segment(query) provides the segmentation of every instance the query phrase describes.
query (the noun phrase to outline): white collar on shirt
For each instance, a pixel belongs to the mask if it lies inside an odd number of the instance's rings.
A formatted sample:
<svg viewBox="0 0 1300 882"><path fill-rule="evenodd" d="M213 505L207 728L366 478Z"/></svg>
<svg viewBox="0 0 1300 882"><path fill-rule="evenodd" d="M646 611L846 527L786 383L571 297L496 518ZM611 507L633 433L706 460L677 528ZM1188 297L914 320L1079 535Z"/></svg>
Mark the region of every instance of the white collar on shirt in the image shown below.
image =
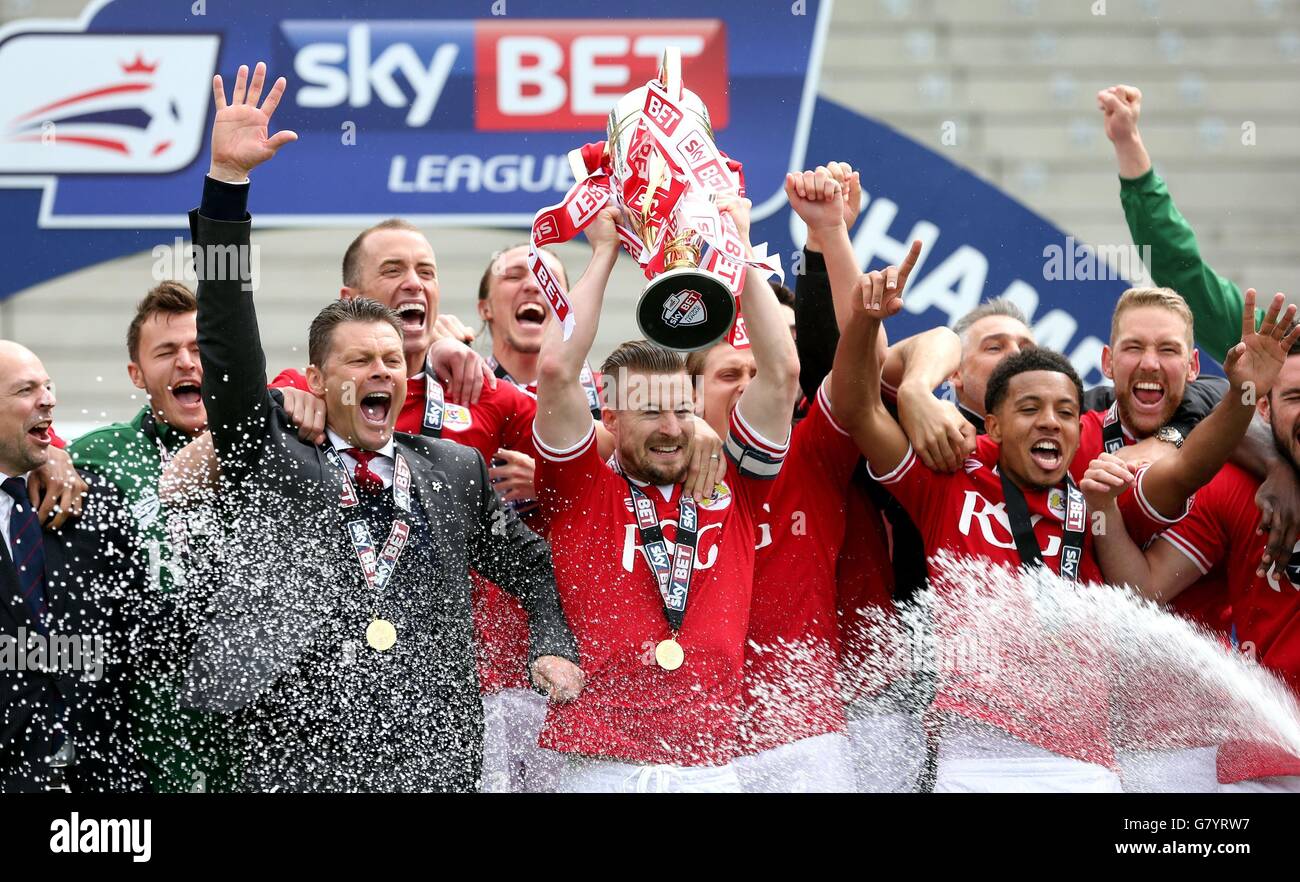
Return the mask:
<svg viewBox="0 0 1300 882"><path fill-rule="evenodd" d="M613 455L615 470L626 477L630 481L637 486L641 488L651 486L649 483L638 479L626 473L618 459L618 454L616 450ZM663 497L666 502L671 500L676 485L654 485Z"/></svg>
<svg viewBox="0 0 1300 882"><path fill-rule="evenodd" d="M331 429L327 428L327 436L332 446L341 453L355 448L355 445L350 444ZM376 452L381 456L391 460L395 458L395 445L394 441L391 437L388 442Z"/></svg>
<svg viewBox="0 0 1300 882"><path fill-rule="evenodd" d="M15 503L12 497L8 493L0 492L0 541L3 541L7 549L11 550L11 538L9 534L11 514ZM0 471L0 483L14 476ZM30 472L23 476L29 478Z"/></svg>

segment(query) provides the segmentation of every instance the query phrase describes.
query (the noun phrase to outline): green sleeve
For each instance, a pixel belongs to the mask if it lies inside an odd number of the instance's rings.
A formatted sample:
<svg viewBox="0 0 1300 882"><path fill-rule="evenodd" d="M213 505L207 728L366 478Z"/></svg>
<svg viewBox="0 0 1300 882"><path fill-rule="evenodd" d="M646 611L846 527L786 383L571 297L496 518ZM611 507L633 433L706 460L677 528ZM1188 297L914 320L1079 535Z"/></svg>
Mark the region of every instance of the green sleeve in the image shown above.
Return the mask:
<svg viewBox="0 0 1300 882"><path fill-rule="evenodd" d="M1185 298L1194 316L1196 342L1206 353L1221 362L1230 348L1239 342L1243 296L1237 285L1216 273L1202 259L1193 229L1174 204L1164 181L1153 169L1135 179L1120 178L1122 204L1133 241L1138 248L1154 281L1158 286L1172 288Z"/></svg>
<svg viewBox="0 0 1300 882"><path fill-rule="evenodd" d="M113 459L113 445L99 432L93 432L82 436L67 446L67 451L77 469L89 469L107 478L114 478L113 472L121 469L110 469L110 463Z"/></svg>

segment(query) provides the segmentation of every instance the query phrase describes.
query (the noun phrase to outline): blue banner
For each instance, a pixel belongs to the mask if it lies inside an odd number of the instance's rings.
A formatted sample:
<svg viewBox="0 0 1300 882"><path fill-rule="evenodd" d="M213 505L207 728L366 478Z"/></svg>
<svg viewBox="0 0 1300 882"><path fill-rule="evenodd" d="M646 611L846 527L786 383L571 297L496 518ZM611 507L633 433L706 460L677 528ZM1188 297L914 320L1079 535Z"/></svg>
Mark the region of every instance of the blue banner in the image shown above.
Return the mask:
<svg viewBox="0 0 1300 882"><path fill-rule="evenodd" d="M1125 267L1109 264L1015 200L930 149L882 124L815 96L830 7L827 1L735 3L716 0L668 0L616 9L599 1L479 3L470 19L463 3L385 0L342 9L313 2L113 0L90 5L78 22L20 21L0 29L0 82L25 84L0 95L0 207L10 226L8 271L0 281L0 297L80 267L153 246L184 231L184 214L200 194L212 114L211 75L220 72L229 84L239 64L263 59L290 83L272 125L301 135L281 160L258 175L254 209L259 226L361 226L395 214L425 225L526 227L537 209L558 200L573 181L564 155L575 146L604 137L604 118L616 98L651 78L665 44L682 48L685 82L710 108L719 146L744 164L748 194L755 203L756 234L797 273L802 232L781 191L784 173L838 158L861 169L866 204L852 235L864 268L896 262L914 236L927 244L901 316L890 323L894 338L956 319L983 299L1006 293L1030 313L1039 342L1067 353L1089 382L1100 382L1100 352Z"/></svg>

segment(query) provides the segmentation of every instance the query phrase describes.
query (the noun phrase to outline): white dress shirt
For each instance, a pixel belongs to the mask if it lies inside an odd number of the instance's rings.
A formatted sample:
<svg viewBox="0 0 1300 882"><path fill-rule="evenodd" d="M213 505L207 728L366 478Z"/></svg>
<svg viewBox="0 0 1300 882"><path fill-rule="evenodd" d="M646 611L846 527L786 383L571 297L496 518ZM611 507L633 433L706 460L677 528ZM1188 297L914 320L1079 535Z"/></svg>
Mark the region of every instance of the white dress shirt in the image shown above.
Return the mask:
<svg viewBox="0 0 1300 882"><path fill-rule="evenodd" d="M0 532L11 560L13 559L12 548L12 539L10 535L10 522L15 503L12 497L6 492L0 491ZM12 476L0 470L0 484L7 480Z"/></svg>
<svg viewBox="0 0 1300 882"><path fill-rule="evenodd" d="M378 455L369 464L370 470L378 476L385 488L391 487L394 479L395 463L395 444L391 438L386 445L378 451ZM349 444L332 430L327 428L327 435L331 444L340 455L350 476L355 479L355 471L358 460L348 452L355 446Z"/></svg>

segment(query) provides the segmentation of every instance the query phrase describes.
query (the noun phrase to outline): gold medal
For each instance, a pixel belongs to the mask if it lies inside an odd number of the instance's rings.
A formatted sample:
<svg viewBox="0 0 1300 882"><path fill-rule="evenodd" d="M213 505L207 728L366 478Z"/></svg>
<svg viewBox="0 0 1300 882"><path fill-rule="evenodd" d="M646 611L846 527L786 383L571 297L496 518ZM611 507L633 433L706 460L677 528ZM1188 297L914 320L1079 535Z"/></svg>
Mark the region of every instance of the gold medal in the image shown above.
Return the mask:
<svg viewBox="0 0 1300 882"><path fill-rule="evenodd" d="M376 618L368 626L365 633L368 645L377 651L383 652L388 650L395 644L397 637L396 630L393 624L384 619Z"/></svg>
<svg viewBox="0 0 1300 882"><path fill-rule="evenodd" d="M672 671L681 667L684 661L684 651L680 644L673 638L669 638L658 643L655 649L655 655L656 661L661 668L667 671Z"/></svg>

